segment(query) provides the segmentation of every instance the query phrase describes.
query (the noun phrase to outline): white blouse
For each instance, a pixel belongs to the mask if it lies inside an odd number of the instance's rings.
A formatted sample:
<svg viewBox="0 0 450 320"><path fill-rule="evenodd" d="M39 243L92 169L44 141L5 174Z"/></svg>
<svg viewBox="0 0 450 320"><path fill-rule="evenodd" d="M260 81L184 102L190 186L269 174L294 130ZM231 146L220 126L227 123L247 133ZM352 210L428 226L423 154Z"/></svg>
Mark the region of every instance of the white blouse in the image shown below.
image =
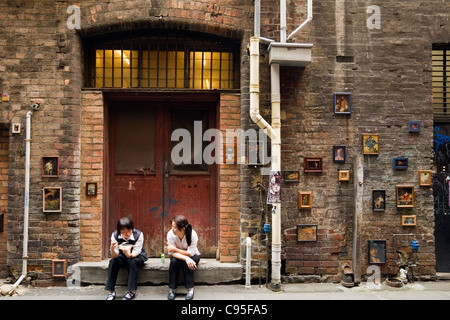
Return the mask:
<svg viewBox="0 0 450 320"><path fill-rule="evenodd" d="M186 250L189 254L191 257L195 255L200 255L200 253L197 248L198 238L198 237L197 233L193 230L192 229L191 240L191 244L192 245L188 246L186 238L186 235L181 239L170 230L167 234L167 243L175 246L179 249ZM172 255L171 251L169 254Z"/></svg>

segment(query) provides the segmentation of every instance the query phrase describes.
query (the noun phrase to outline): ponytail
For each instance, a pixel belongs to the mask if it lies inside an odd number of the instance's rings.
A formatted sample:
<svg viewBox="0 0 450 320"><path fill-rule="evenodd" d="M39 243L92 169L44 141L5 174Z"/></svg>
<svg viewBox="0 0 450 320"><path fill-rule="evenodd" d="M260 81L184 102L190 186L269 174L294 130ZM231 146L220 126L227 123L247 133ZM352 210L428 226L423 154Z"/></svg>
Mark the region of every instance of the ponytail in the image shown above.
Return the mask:
<svg viewBox="0 0 450 320"><path fill-rule="evenodd" d="M186 238L188 246L192 245L191 244L192 228L191 224L188 223L186 227L185 226L185 230Z"/></svg>

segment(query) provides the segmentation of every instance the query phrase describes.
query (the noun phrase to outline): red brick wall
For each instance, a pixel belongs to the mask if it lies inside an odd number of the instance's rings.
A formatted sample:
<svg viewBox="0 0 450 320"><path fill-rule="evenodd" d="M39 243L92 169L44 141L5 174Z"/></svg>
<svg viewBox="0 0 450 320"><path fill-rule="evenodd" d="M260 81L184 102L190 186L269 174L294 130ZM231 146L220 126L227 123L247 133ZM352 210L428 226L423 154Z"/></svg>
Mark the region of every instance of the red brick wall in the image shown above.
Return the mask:
<svg viewBox="0 0 450 320"><path fill-rule="evenodd" d="M1 129L0 132L0 219L4 219L0 223L3 223L3 232L0 232L0 276L5 276L7 268L6 269L7 249L7 222L8 200L8 167L9 145L9 131L6 129Z"/></svg>
<svg viewBox="0 0 450 320"><path fill-rule="evenodd" d="M219 172L219 194L220 236L219 240L220 262L238 262L240 255L240 174L239 165L235 164L221 164ZM240 128L240 95L222 94L220 100L220 129L224 138L228 129L236 130Z"/></svg>
<svg viewBox="0 0 450 320"><path fill-rule="evenodd" d="M81 109L81 172L80 199L80 241L81 249L80 256L82 261L100 261L102 257L102 244L103 238L102 234L103 216L103 151L104 113L103 96L101 92L82 92ZM97 196L86 196L86 182L93 182L97 183Z"/></svg>

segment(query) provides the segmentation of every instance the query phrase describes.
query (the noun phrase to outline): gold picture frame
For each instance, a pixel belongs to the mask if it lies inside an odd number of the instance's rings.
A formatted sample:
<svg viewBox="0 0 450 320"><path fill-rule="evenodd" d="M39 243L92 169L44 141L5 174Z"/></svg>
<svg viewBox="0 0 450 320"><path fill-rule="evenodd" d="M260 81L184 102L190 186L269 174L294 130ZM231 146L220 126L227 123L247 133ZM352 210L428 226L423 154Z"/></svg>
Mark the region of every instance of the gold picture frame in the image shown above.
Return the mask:
<svg viewBox="0 0 450 320"><path fill-rule="evenodd" d="M431 170L420 170L418 171L419 179L419 186L432 186L432 174Z"/></svg>
<svg viewBox="0 0 450 320"><path fill-rule="evenodd" d="M366 155L377 155L380 153L379 148L379 136L380 135L376 134L365 133L364 135L363 133L363 154Z"/></svg>
<svg viewBox="0 0 450 320"><path fill-rule="evenodd" d="M299 191L299 209L311 209L312 207L312 191Z"/></svg>

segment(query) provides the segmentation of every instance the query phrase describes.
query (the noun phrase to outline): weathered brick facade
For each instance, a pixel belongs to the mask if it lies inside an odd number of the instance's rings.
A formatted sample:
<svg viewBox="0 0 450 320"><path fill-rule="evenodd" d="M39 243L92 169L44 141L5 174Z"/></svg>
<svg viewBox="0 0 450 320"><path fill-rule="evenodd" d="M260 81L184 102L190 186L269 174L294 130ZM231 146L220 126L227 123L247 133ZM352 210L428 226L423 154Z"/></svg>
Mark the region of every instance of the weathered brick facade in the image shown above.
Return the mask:
<svg viewBox="0 0 450 320"><path fill-rule="evenodd" d="M300 170L299 183L282 183L282 273L286 281L302 280L306 276L320 281L339 280L342 264L358 259L358 272L364 275L367 267L367 240L384 239L387 243L387 263L380 266L384 275L396 274L394 234L414 233L421 245L419 253L419 274L431 278L435 275L433 188L418 186L418 170L433 170L433 118L431 100L431 53L432 43L450 43L449 3L441 1L388 1L328 0L313 2L314 18L295 38L296 43L312 43L312 63L305 68L281 67L282 170ZM104 251L105 231L104 158L105 108L102 91L86 88L87 70L85 39L118 32L150 29L191 31L240 40L240 88L219 93L218 117L220 129L256 129L249 116L249 57L247 49L253 30L253 0L167 0L101 1L7 0L0 3L0 87L11 99L0 103L1 122L9 136L9 142L1 140L0 167L0 210L7 208L4 231L0 236L0 274L7 266L18 272L21 263L24 198L25 117L33 102L39 102L42 108L32 114L29 269L43 274L40 279L50 279L52 259L67 259L68 265L81 261L99 261L106 256ZM218 210L219 223L218 258L224 262L244 262L244 238L249 235L260 247L254 251L253 276L264 273L266 265L256 269L258 259L270 258L270 251L266 253L262 225L270 215L270 206L261 214L259 182L267 187L268 177L261 175L260 167L221 164L219 169ZM380 134L380 156L363 156L362 199L357 200L362 207L354 240L354 226L357 161L362 152L362 133ZM261 36L279 41L279 1L262 0ZM270 80L267 45L261 44L261 115L270 119ZM62 213L49 213L42 211L42 187L63 187ZM288 34L306 19L306 1L288 0ZM414 209L398 209L395 203L395 186L414 185L416 203ZM352 92L352 115L334 115L333 108L333 92ZM40 164L42 156L59 156L60 173L58 178L42 178ZM296 242L298 224L318 225L317 242ZM73 31L66 26L68 5L78 5L81 9L81 28ZM372 189L385 189L387 204L385 212L372 212ZM303 173L304 157L322 157L323 173ZM381 29L368 29L367 22L371 15L366 9L372 4L381 8ZM313 192L313 209L298 209L298 193L301 189ZM347 146L347 158L344 164L332 163L332 146ZM407 157L410 165L406 171L392 170L393 157ZM417 215L417 227L402 227L400 219L405 214ZM97 197L86 197L85 182L98 182ZM408 131L408 120L421 120L421 133L413 134ZM350 182L338 182L338 170L350 170ZM11 123L21 123L22 133L11 134ZM402 238L400 246L405 249L411 239ZM353 257L354 241L357 241L357 257Z"/></svg>

